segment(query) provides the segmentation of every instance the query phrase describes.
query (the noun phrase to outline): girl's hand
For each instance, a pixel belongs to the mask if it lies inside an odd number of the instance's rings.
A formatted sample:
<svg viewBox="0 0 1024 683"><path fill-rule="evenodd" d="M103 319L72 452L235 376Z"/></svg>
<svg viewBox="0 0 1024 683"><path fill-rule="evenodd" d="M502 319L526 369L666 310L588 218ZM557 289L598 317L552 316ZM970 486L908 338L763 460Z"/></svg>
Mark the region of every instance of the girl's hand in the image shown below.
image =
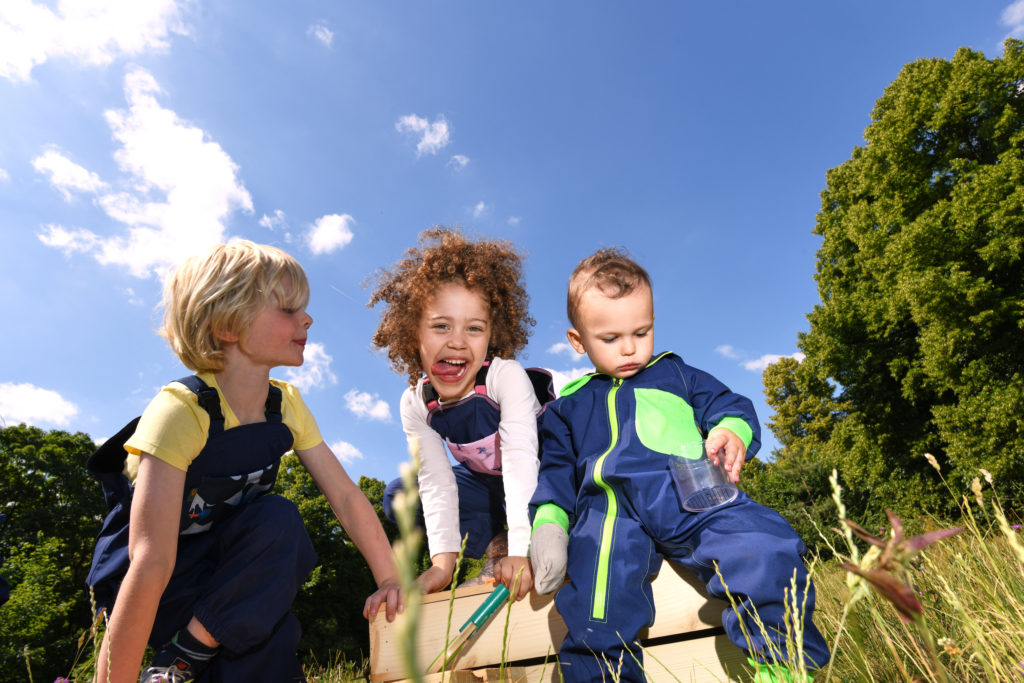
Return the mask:
<svg viewBox="0 0 1024 683"><path fill-rule="evenodd" d="M533 578L531 566L528 558L519 556L507 556L500 559L496 568L496 578L511 591L515 588L514 599L518 601L527 596L533 585Z"/></svg>
<svg viewBox="0 0 1024 683"><path fill-rule="evenodd" d="M387 622L392 622L397 614L404 610L404 602L400 587L397 580L390 580L385 582L372 594L367 598L362 615L368 620L372 619L377 613L382 603L385 604Z"/></svg>
<svg viewBox="0 0 1024 683"><path fill-rule="evenodd" d="M731 481L736 484L740 478L740 471L745 461L746 447L742 439L728 428L722 427L712 430L706 439L705 446L709 458L714 462L722 461Z"/></svg>
<svg viewBox="0 0 1024 683"><path fill-rule="evenodd" d="M454 553L439 553L431 557L433 565L416 579L416 583L424 593L432 593L442 590L451 583L458 554Z"/></svg>

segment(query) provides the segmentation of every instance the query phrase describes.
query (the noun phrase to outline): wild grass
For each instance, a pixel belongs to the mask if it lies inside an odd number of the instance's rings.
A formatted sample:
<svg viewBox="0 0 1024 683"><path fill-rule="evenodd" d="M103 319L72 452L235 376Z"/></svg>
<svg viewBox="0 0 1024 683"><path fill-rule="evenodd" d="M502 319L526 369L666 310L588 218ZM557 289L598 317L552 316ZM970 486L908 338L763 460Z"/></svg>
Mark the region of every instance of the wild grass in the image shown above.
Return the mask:
<svg viewBox="0 0 1024 683"><path fill-rule="evenodd" d="M1020 525L1010 524L990 476L982 470L969 495L949 494L959 499L962 526L950 529L947 522L925 516L913 522L923 533L907 538L901 519L890 514L890 527L874 535L847 519L840 487L833 476L833 495L837 512L837 528L818 530L836 557L826 562L809 562L818 600L813 619L828 641L834 655L827 667L813 673L815 683L837 682L930 683L1024 681L1024 545L1020 537ZM776 655L800 681L804 672L799 656L803 637L796 618L787 634L787 647ZM369 680L365 677L343 678L338 671L320 673L310 668L307 672L312 683L341 683ZM790 604L792 614L802 614L806 605Z"/></svg>
<svg viewBox="0 0 1024 683"><path fill-rule="evenodd" d="M979 479L973 480L971 495L960 497L961 530L952 536L940 520L923 518L924 534L910 539L903 537L900 519L890 516L893 525L885 540L871 537L869 550L862 555L850 534L842 534L848 552L840 554L840 563L828 563L814 576L818 592L817 624L833 644L833 658L829 668L814 680L939 682L1024 680L1024 549L1019 538L1020 525L1010 525L987 472L981 472L989 485L987 492Z"/></svg>
<svg viewBox="0 0 1024 683"><path fill-rule="evenodd" d="M992 477L982 469L966 495L949 490L960 506L959 528L951 529L947 521L924 516L912 522L921 534L907 538L902 520L890 514L890 528L869 532L847 518L840 488L833 474L833 496L836 508L836 528L817 530L836 558L808 563L818 599L813 619L831 646L832 662L814 674L814 682L942 683L1024 681L1024 549L1019 526L1008 520ZM418 602L412 584L421 536L410 524L415 503L414 492L405 502L409 519L402 526L403 539L395 549L410 572L402 578L407 591L404 620L410 629L418 628ZM330 660L323 663L313 660L305 666L310 683L348 683L370 680L367 661ZM85 630L79 643L79 656L64 682L83 683L91 680L103 624L96 621ZM797 675L802 674L798 653L802 637L796 619L787 635L787 647L776 656ZM410 648L406 655L410 680L422 680L422 672L414 671L413 630L403 640ZM407 472L406 490L415 492L415 477ZM805 605L790 604L792 614L802 614ZM32 680L31 663L26 661L27 680Z"/></svg>

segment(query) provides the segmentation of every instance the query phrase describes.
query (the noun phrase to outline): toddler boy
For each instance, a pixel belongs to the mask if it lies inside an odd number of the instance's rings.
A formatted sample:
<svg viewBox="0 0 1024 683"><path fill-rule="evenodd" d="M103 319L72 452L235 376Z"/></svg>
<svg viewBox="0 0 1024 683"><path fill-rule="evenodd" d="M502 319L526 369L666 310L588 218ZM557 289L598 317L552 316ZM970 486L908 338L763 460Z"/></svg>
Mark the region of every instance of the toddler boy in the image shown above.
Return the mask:
<svg viewBox="0 0 1024 683"><path fill-rule="evenodd" d="M669 459L685 443L706 438L707 452L722 458L733 482L738 481L742 464L760 448L759 425L751 402L670 352L653 356L653 298L649 275L619 249L603 249L579 263L571 275L568 294L569 342L578 353L586 352L597 371L569 383L544 415L541 431L539 482L531 503L533 522L531 554L537 591L550 592L562 585L567 565L569 580L554 599L569 629L558 656L564 681L644 681L641 649L635 642L641 629L653 623L654 611L650 581L665 557L684 565L701 577L712 597L726 598L726 586L739 605L723 612L723 625L731 641L751 654L760 680L792 680L786 670L786 595L795 573L798 606L807 603L803 626L804 661L808 670L818 669L828 661L828 646L811 620L815 594L801 557L807 549L790 525L777 512L759 505L741 491L734 501L696 514L683 510L669 471Z"/></svg>

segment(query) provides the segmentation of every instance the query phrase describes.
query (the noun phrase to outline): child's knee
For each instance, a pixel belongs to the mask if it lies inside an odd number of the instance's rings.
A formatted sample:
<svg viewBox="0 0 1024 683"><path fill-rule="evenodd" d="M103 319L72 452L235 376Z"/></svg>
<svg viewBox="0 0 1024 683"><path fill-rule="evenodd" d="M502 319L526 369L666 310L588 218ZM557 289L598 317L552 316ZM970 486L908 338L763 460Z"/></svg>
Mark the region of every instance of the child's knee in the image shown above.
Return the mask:
<svg viewBox="0 0 1024 683"><path fill-rule="evenodd" d="M382 499L382 507L386 517L393 523L397 524L397 517L394 507L394 500L397 494L404 489L401 478L393 480L387 484Z"/></svg>
<svg viewBox="0 0 1024 683"><path fill-rule="evenodd" d="M242 539L246 543L263 544L281 549L292 548L294 552L313 553L313 548L300 512L293 502L281 496L270 494L259 497L236 512L221 531L221 539Z"/></svg>

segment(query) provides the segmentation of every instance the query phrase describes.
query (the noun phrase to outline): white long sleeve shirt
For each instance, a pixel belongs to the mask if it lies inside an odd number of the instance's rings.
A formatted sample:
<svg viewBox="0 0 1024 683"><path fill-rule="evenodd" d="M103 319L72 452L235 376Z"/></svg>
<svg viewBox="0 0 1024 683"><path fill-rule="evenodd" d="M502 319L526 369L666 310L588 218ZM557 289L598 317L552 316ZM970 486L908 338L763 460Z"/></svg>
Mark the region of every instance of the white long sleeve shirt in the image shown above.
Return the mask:
<svg viewBox="0 0 1024 683"><path fill-rule="evenodd" d="M538 467L537 416L540 406L526 371L517 361L496 358L491 361L486 378L486 395L497 403L500 409L499 435L508 535L509 556L526 556L529 548L530 529L528 505L537 483ZM420 451L421 465L418 478L430 556L445 552L458 552L461 546L458 491L451 463L443 438L427 424L428 411L423 396L423 378L417 384L404 392L401 401L401 415L403 428L410 442L416 439Z"/></svg>

